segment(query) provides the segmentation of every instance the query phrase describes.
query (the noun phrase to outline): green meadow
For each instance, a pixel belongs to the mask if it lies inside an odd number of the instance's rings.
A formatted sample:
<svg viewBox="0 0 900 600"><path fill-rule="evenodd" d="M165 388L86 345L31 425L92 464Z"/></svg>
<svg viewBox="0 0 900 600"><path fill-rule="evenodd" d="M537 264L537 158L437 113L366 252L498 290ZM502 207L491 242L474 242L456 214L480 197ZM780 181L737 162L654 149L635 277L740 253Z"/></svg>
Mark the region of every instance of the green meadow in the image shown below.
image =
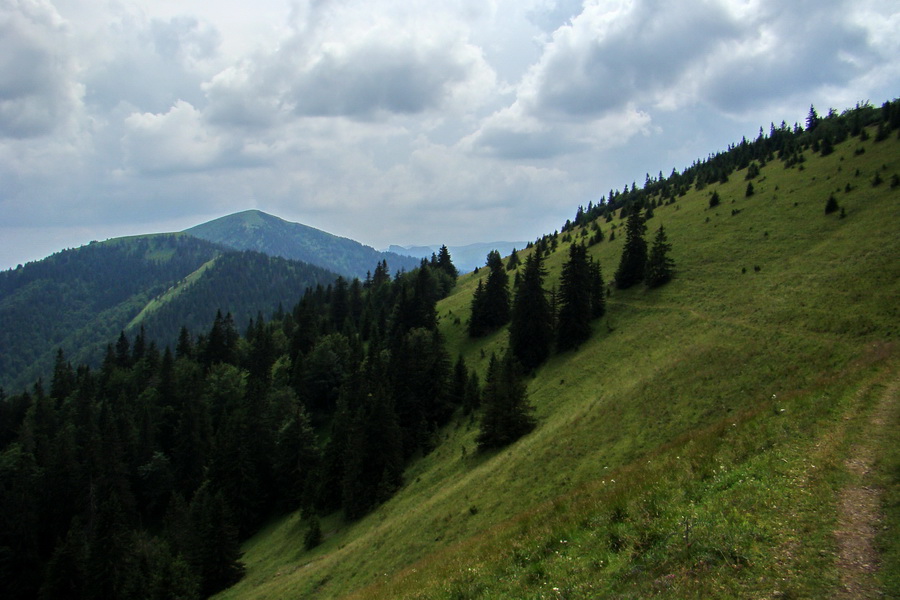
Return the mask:
<svg viewBox="0 0 900 600"><path fill-rule="evenodd" d="M747 198L745 170L732 173L727 182L690 190L673 203L657 206L647 225L647 240L664 224L677 270L672 281L656 289L609 290L606 315L594 322L592 338L575 351L553 355L527 382L538 425L535 430L500 452L477 452L478 415L460 415L441 431L436 450L413 461L396 496L359 521L346 523L338 514L322 519L323 543L311 551L304 550L305 519L297 513L272 522L244 545L247 575L219 598L641 598L783 598L900 597L900 452L896 443L900 413L900 188L890 182L900 171L900 141L895 134L882 142L849 138L824 158L807 149L804 162L788 168L778 159L763 165ZM473 341L465 334L472 294L482 273L462 276L452 294L438 304L440 327L451 353L485 373L490 355L506 348L506 330ZM849 535L846 492L863 488L876 491L875 536L869 540L880 568L862 572L848 563L843 549ZM597 221L606 239L588 248L609 282L621 256L625 220ZM591 234L590 226L576 230L546 260L546 289L556 285L569 245ZM823 207L831 194L843 210L826 215ZM722 199L718 207L708 207L713 191ZM851 469L852 461L866 461L867 469Z"/></svg>

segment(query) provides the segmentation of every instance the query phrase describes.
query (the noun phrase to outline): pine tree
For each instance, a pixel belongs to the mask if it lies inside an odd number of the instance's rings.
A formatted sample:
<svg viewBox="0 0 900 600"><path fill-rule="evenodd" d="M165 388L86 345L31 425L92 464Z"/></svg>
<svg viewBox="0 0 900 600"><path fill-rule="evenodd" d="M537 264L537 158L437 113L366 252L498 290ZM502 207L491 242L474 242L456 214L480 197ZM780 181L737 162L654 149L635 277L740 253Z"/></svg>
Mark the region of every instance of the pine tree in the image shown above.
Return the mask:
<svg viewBox="0 0 900 600"><path fill-rule="evenodd" d="M605 301L606 297L605 290L605 285L603 279L601 266L599 261L590 260L590 287L591 309L591 317L594 319L601 317L605 312L606 306Z"/></svg>
<svg viewBox="0 0 900 600"><path fill-rule="evenodd" d="M626 227L626 238L618 268L615 275L616 286L621 289L626 289L644 280L644 271L647 260L647 245L644 237L645 225L639 209L629 215Z"/></svg>
<svg viewBox="0 0 900 600"><path fill-rule="evenodd" d="M182 550L190 565L200 578L202 595L206 597L237 582L244 574L244 564L240 561L241 553L237 529L233 524L231 512L221 492L213 492L208 485L204 485L194 494L188 514L189 530L185 540L186 546Z"/></svg>
<svg viewBox="0 0 900 600"><path fill-rule="evenodd" d="M580 244L572 244L569 250L569 259L563 266L560 280L559 301L560 305L557 328L557 349L563 351L577 347L590 337L591 305L591 270L587 258L586 248Z"/></svg>
<svg viewBox="0 0 900 600"><path fill-rule="evenodd" d="M811 105L809 111L806 121L806 131L813 131L819 125L820 119L816 110L813 105Z"/></svg>
<svg viewBox="0 0 900 600"><path fill-rule="evenodd" d="M486 265L490 269L485 286L485 321L488 329L495 329L507 323L510 317L510 296L507 276L501 256L497 250L493 250L488 255Z"/></svg>
<svg viewBox="0 0 900 600"><path fill-rule="evenodd" d="M516 289L509 330L510 340L510 349L515 357L526 370L530 371L538 367L549 356L553 340L553 326L549 303L543 287L543 278L545 274L539 252L532 252L526 260L522 278Z"/></svg>
<svg viewBox="0 0 900 600"><path fill-rule="evenodd" d="M483 319L485 296L483 280L479 278L476 288L473 293L471 304L471 315L468 324L468 332L470 337L479 337L485 333L486 329Z"/></svg>
<svg viewBox="0 0 900 600"><path fill-rule="evenodd" d="M458 276L458 270L452 262L450 253L446 245L442 245L437 255L436 262L436 266L448 274L451 278L456 279Z"/></svg>
<svg viewBox="0 0 900 600"><path fill-rule="evenodd" d="M511 352L507 351L501 361L492 355L485 386L483 400L484 411L476 441L480 449L499 448L509 444L531 431L536 423L532 415L532 409L527 400L526 387L519 371L519 367Z"/></svg>
<svg viewBox="0 0 900 600"><path fill-rule="evenodd" d="M469 334L473 337L480 337L506 324L510 318L510 298L508 278L501 256L497 250L492 250L487 256L486 265L490 271L483 288L479 280L479 286L476 290L471 304L472 312L469 324Z"/></svg>
<svg viewBox="0 0 900 600"><path fill-rule="evenodd" d="M668 241L663 226L660 225L653 242L648 259L646 268L645 279L646 284L650 287L656 287L665 283L671 279L674 267L674 262L668 255L672 245Z"/></svg>

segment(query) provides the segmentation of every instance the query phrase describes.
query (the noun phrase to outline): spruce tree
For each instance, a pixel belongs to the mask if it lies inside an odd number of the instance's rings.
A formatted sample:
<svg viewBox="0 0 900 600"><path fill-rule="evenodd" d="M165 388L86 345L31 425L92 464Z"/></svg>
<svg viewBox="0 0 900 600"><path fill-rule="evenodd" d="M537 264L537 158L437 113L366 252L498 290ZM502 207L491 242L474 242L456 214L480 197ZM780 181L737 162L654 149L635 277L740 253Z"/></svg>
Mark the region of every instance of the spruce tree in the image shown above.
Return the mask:
<svg viewBox="0 0 900 600"><path fill-rule="evenodd" d="M510 317L510 296L507 276L501 256L497 250L493 250L488 255L486 265L490 270L485 287L485 317L486 325L491 329L496 329L507 323Z"/></svg>
<svg viewBox="0 0 900 600"><path fill-rule="evenodd" d="M635 210L629 215L626 227L626 238L618 268L615 275L616 286L621 289L626 289L644 280L644 271L647 260L647 245L644 238L645 224L639 210Z"/></svg>
<svg viewBox="0 0 900 600"><path fill-rule="evenodd" d="M483 288L480 281L471 304L472 312L469 324L469 334L473 337L482 336L505 325L510 320L510 298L508 278L501 256L497 250L492 250L487 256L486 266L490 271Z"/></svg>
<svg viewBox="0 0 900 600"><path fill-rule="evenodd" d="M452 262L450 253L446 245L442 245L436 259L436 266L448 274L454 279L458 276L458 270Z"/></svg>
<svg viewBox="0 0 900 600"><path fill-rule="evenodd" d="M646 268L645 279L646 284L650 287L656 287L665 283L671 279L674 267L674 261L668 256L671 246L667 239L663 226L660 225L653 242L648 259Z"/></svg>
<svg viewBox="0 0 900 600"><path fill-rule="evenodd" d="M476 288L473 293L471 304L471 315L468 324L468 332L471 337L479 337L485 333L486 328L483 322L484 318L484 308L485 296L483 280L479 279Z"/></svg>
<svg viewBox="0 0 900 600"><path fill-rule="evenodd" d="M510 338L510 348L514 356L526 370L531 371L540 365L549 356L553 340L553 328L549 302L542 286L545 274L540 253L535 251L526 258L522 279L516 289L509 330Z"/></svg>
<svg viewBox="0 0 900 600"><path fill-rule="evenodd" d="M606 307L605 302L605 287L603 279L601 266L599 261L590 260L590 286L591 308L591 317L595 319L601 317L605 312Z"/></svg>
<svg viewBox="0 0 900 600"><path fill-rule="evenodd" d="M559 301L559 311L557 329L557 349L562 351L577 347L590 337L591 305L591 270L587 258L586 248L580 244L572 244L569 250L569 259L563 266L560 280Z"/></svg>
<svg viewBox="0 0 900 600"><path fill-rule="evenodd" d="M499 448L508 445L533 429L536 423L532 415L532 409L527 400L526 387L520 373L520 368L511 352L507 351L501 360L492 355L489 367L483 395L484 410L481 421L479 433L476 439L479 449Z"/></svg>

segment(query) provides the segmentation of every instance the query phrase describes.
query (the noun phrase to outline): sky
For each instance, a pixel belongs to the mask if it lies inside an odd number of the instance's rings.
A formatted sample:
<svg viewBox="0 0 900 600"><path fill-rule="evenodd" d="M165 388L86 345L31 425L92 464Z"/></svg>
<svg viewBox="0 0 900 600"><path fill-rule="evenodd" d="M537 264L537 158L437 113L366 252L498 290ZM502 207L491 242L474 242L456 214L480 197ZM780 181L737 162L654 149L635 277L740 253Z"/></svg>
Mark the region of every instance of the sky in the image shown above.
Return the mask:
<svg viewBox="0 0 900 600"><path fill-rule="evenodd" d="M122 235L180 230L240 210L257 209L374 246L531 240L559 228L578 208L626 185L678 169L782 121L803 123L811 104L821 113L869 101L877 106L900 93L900 1L891 0L387 0L0 0L0 270L42 258L58 250Z"/></svg>

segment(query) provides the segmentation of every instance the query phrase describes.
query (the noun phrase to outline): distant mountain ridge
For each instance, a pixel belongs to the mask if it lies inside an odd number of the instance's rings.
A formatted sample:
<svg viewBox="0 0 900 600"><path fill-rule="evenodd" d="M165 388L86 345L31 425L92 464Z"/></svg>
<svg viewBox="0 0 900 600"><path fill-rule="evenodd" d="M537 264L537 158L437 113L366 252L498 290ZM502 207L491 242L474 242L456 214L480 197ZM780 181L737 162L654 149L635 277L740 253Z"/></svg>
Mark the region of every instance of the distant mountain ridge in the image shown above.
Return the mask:
<svg viewBox="0 0 900 600"><path fill-rule="evenodd" d="M512 242L503 241L476 243L460 246L447 246L454 264L461 273L470 272L485 265L487 254L493 250L498 250L502 256L507 256L515 249L521 250L529 243L525 241ZM431 246L408 246L390 245L386 251L398 254L405 254L419 258L428 258L439 251L441 245Z"/></svg>
<svg viewBox="0 0 900 600"><path fill-rule="evenodd" d="M330 285L339 275L317 266L251 251L236 251L181 233L116 238L57 253L18 269L0 272L0 379L0 386L10 391L50 374L57 349L62 348L67 359L77 363L98 364L108 343L114 342L120 331L145 327L147 338L161 345L174 345L181 326L200 332L209 329L218 310L232 313L236 326L241 329L260 312L268 318L280 305L289 310L309 287Z"/></svg>
<svg viewBox="0 0 900 600"><path fill-rule="evenodd" d="M410 270L418 266L420 259L391 252L381 252L348 238L341 237L298 223L290 222L258 210L247 210L219 218L187 229L183 233L237 250L251 250L274 256L301 261L333 271L346 277L364 279L381 261L386 260L391 271Z"/></svg>

